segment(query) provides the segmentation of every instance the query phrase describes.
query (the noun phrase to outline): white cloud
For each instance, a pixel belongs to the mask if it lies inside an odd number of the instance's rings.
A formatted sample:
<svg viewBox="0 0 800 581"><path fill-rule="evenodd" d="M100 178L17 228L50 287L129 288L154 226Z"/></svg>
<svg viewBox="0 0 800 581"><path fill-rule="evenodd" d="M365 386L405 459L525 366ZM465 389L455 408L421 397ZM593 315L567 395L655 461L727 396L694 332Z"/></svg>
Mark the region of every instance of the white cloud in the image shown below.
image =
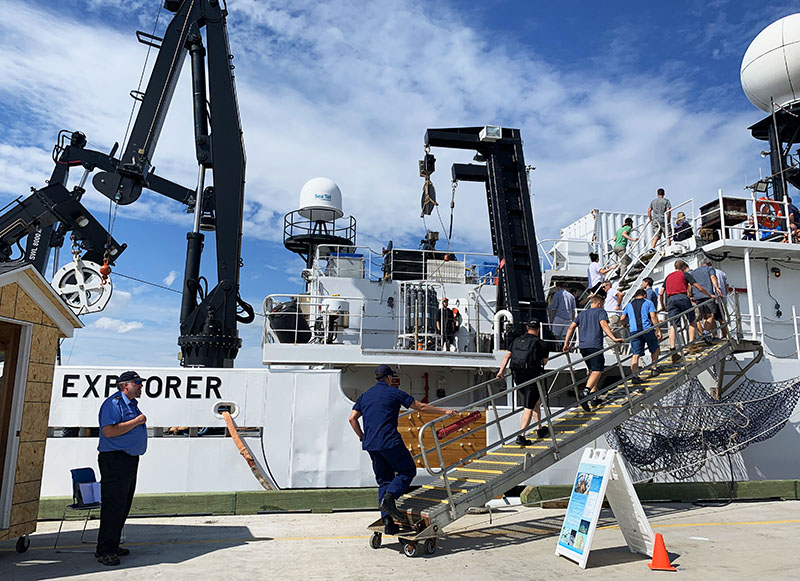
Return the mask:
<svg viewBox="0 0 800 581"><path fill-rule="evenodd" d="M167 286L172 286L173 282L177 279L180 274L178 271L172 270L168 273L168 274L163 280L163 284Z"/></svg>
<svg viewBox="0 0 800 581"><path fill-rule="evenodd" d="M119 319L103 316L96 320L93 325L101 329L113 331L120 334L124 334L144 327L143 323L136 321L126 321Z"/></svg>
<svg viewBox="0 0 800 581"><path fill-rule="evenodd" d="M345 212L358 217L358 241L377 250L390 239L413 247L424 232L418 209L422 184L417 168L425 128L500 124L521 129L527 162L537 168L531 177L536 204L536 227L540 238L557 236L560 227L597 207L613 210L644 210L656 187L665 187L674 205L688 198L711 199L718 187L739 192L746 173L757 176L757 153L763 145L752 140L745 128L761 116L757 111L725 110L727 101L697 101L694 89L681 76L681 67L664 64L656 74L639 74L621 66L608 78L598 56L560 72L536 53L507 45L444 4L409 0L342 1L334 3L299 0L287 8L275 0L239 0L230 3L229 27L248 162L243 246L282 239L284 213L295 209L303 182L318 175L331 177L343 190ZM50 150L60 127L84 130L92 147L105 151L123 137L132 102L127 92L135 88L146 49L134 40L134 23L149 32L155 4L149 1L85 0L93 20L70 15L66 2L47 9L17 0L3 0L5 17L0 22L0 92L4 129L0 142L0 190L6 201L27 193L29 185L42 185L52 170ZM115 280L127 294L113 295L110 309L81 332L79 360L87 363L106 346L100 331L112 336L145 326L147 339L134 343L142 333L128 334L126 356L174 363L179 300L143 285ZM189 70L184 69L153 161L159 174L193 188L195 173ZM453 248L486 251L490 248L485 194L479 184L463 184L457 189ZM141 221L141 236L161 237L160 225L177 224L188 229L191 220L177 203L146 191L136 203L118 209L119 215ZM287 253L267 257L275 288L263 288L258 276L242 276L243 296L260 296L296 287L302 265ZM448 222L449 164L471 160L468 152L435 150L439 170L434 175L444 222ZM162 279L166 261L150 260L131 270L130 251L119 259L121 271L149 281ZM90 188L83 201L104 224L110 202ZM430 228L442 230L435 214L426 221ZM185 240L169 239L163 245L184 245ZM162 28L171 15L162 12ZM138 322L126 322L131 312Z"/></svg>

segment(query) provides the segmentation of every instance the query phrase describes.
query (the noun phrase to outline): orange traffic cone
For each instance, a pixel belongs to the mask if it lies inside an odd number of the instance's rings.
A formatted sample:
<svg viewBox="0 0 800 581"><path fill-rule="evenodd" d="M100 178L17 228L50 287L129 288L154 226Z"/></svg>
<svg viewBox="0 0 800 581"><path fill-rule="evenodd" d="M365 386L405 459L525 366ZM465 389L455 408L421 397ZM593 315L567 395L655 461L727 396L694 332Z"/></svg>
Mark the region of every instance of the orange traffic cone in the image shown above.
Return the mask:
<svg viewBox="0 0 800 581"><path fill-rule="evenodd" d="M671 566L669 556L666 549L662 534L657 533L655 539L652 561L648 566L653 570L676 571L676 567Z"/></svg>

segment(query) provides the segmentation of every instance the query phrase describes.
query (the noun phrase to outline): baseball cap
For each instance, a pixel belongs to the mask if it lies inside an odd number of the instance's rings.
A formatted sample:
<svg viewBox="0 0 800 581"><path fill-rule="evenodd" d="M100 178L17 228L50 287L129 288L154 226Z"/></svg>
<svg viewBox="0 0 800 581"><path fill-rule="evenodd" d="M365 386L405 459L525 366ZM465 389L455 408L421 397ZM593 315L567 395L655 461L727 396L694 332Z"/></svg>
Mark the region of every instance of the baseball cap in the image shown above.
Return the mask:
<svg viewBox="0 0 800 581"><path fill-rule="evenodd" d="M120 375L118 379L118 383L131 382L143 383L143 379L137 372L133 371L125 371Z"/></svg>
<svg viewBox="0 0 800 581"><path fill-rule="evenodd" d="M540 322L537 318L533 318L531 319L525 323L526 326L532 328L537 328L540 326Z"/></svg>
<svg viewBox="0 0 800 581"><path fill-rule="evenodd" d="M384 364L380 365L376 368L374 373L375 377L379 379L386 376L397 376L396 372L389 366Z"/></svg>

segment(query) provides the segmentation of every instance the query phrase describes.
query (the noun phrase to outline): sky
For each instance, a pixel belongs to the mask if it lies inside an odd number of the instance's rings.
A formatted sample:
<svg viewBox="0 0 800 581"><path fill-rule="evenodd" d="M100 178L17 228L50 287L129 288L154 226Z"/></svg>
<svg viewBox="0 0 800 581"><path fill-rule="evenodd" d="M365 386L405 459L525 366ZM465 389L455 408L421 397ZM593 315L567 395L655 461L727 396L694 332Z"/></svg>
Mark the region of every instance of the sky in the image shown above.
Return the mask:
<svg viewBox="0 0 800 581"><path fill-rule="evenodd" d="M315 1L228 0L228 26L248 162L240 294L260 312L266 294L301 292L301 260L282 247L283 215L297 208L300 188L317 175L333 179L342 190L344 211L358 219L358 243L378 250L392 239L396 247L416 248L427 227L419 217L420 181L417 165L427 127L499 125L521 129L526 163L536 167L531 176L538 238L557 238L559 229L595 209L644 212L657 187L665 188L674 205L690 198L707 201L720 189L737 195L767 167L758 154L765 145L751 138L746 128L764 115L745 98L739 83L740 62L750 41L770 23L797 10L795 2L681 1L665 3L514 0L451 1L389 0L319 2ZM92 148L105 151L123 140L148 49L136 41L135 30L163 33L170 16L156 0L0 1L0 128L0 204L5 204L43 185L54 167L50 155L60 129L84 131ZM178 366L178 321L186 242L192 219L179 204L148 191L134 204L112 208L107 199L90 188L83 201L103 225L113 223L113 237L129 245L113 270L114 293L105 311L83 317L85 327L62 344L62 363L75 365ZM193 189L196 178L188 69L184 69L153 160L158 174ZM456 193L452 250L491 252L485 195L478 184L461 184ZM236 367L261 367L261 317L240 329L243 345ZM450 195L449 164L470 161L464 152L436 151L439 171L432 177L441 199ZM213 240L208 239L202 272L214 283ZM443 230L435 214L426 220L429 229ZM58 268L70 260L68 244L61 253ZM450 220L446 202L440 210L443 222ZM145 80L155 56L151 50L145 69Z"/></svg>

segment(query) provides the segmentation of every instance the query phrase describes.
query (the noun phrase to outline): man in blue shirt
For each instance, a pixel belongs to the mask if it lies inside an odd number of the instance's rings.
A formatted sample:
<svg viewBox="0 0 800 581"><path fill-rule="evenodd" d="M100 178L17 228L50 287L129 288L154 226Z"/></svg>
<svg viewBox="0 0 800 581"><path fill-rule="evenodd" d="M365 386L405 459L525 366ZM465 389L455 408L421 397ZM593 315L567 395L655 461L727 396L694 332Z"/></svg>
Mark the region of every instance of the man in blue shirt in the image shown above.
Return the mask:
<svg viewBox="0 0 800 581"><path fill-rule="evenodd" d="M379 503L386 534L397 534L398 528L394 521L406 521L405 516L397 509L395 500L407 490L416 474L416 466L397 429L399 412L401 406L419 411L437 413L444 415L456 415L457 411L450 409L444 409L415 400L411 395L387 383L389 377L396 376L396 372L387 365L379 365L374 372L377 383L358 397L349 418L350 425L362 443L362 449L369 453L378 486ZM359 421L363 417L363 432Z"/></svg>
<svg viewBox="0 0 800 581"><path fill-rule="evenodd" d="M657 311L658 310L659 300L659 294L657 290L653 288L654 280L650 277L644 278L642 283L641 288L645 290L646 294L646 298L652 302Z"/></svg>
<svg viewBox="0 0 800 581"><path fill-rule="evenodd" d="M604 334L613 342L623 342L623 338L617 338L610 328L608 315L604 307L605 299L598 295L592 295L590 303L592 307L579 313L568 329L562 351L569 351L572 338L576 329L580 329L578 348L587 365L588 377L583 395L583 399L595 392L604 368L603 339ZM603 400L596 396L592 402L595 407L602 405ZM586 412L590 411L589 403L584 401L581 405Z"/></svg>
<svg viewBox="0 0 800 581"><path fill-rule="evenodd" d="M107 398L100 407L99 416L100 437L98 448L98 464L101 476L101 509L100 526L95 556L100 563L111 566L120 564L119 557L131 553L128 549L119 547L121 532L130 509L135 490L139 458L146 451L147 443L146 417L139 411L137 398L141 396L143 380L136 371L125 371L119 377L117 383L118 392Z"/></svg>
<svg viewBox="0 0 800 581"><path fill-rule="evenodd" d="M639 366L639 358L644 355L645 344L650 352L653 365L651 377L658 375L661 371L657 364L659 353L659 342L661 338L661 330L657 327L658 323L655 306L646 296L646 290L642 288L636 291L634 298L625 308L622 315L622 320L627 319L631 336L643 331L650 331L631 339L632 356L631 361L632 383L639 385L645 382L638 376Z"/></svg>
<svg viewBox="0 0 800 581"><path fill-rule="evenodd" d="M550 310L550 319L551 329L556 338L560 340L566 336L567 329L573 320L576 307L575 297L565 287L561 280L556 283L556 291L553 295Z"/></svg>

